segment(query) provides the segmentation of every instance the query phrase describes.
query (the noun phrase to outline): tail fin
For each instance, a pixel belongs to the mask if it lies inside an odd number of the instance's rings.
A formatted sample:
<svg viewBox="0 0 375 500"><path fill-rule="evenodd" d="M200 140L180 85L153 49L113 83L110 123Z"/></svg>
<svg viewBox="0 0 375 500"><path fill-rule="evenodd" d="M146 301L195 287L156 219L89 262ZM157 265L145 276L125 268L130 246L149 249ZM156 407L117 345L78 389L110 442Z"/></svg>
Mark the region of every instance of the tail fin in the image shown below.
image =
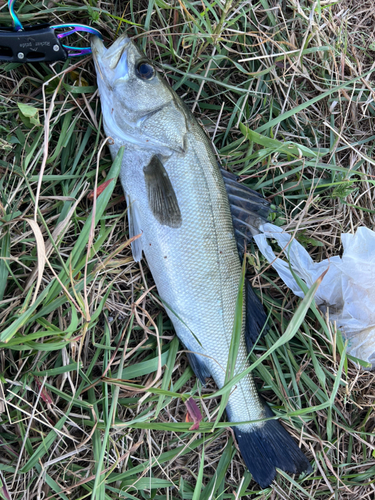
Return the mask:
<svg viewBox="0 0 375 500"><path fill-rule="evenodd" d="M293 474L299 474L303 472L311 473L312 469L308 460L290 435L277 420L271 420L264 422L263 426L248 432L243 432L237 427L233 427L242 456L255 481L263 488L269 486L276 476L276 467ZM266 409L267 417L274 415L272 411L266 404Z"/></svg>

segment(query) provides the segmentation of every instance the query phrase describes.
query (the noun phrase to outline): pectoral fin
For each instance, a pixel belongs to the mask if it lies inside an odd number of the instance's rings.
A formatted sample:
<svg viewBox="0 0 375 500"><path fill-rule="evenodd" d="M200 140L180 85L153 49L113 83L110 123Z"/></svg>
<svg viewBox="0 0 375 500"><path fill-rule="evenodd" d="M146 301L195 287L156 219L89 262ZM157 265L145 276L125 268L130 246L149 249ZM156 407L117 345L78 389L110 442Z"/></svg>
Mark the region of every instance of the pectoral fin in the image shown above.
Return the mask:
<svg viewBox="0 0 375 500"><path fill-rule="evenodd" d="M168 226L172 228L180 228L182 221L181 214L177 198L169 177L161 161L157 156L153 156L149 164L143 169L146 183L147 193L149 206L156 219L160 224Z"/></svg>

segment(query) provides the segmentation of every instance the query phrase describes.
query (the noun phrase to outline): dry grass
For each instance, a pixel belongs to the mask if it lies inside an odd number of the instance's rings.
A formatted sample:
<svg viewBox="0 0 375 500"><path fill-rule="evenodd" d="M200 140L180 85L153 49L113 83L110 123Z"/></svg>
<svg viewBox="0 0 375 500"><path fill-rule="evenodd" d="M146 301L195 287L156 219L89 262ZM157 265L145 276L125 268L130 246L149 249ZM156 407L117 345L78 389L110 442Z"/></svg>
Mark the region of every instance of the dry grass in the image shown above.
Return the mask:
<svg viewBox="0 0 375 500"><path fill-rule="evenodd" d="M158 299L145 263L135 264L131 258L125 215L126 208L120 184L111 183L94 207L87 191L117 174L104 143L95 75L89 56L62 66L4 64L1 71L0 124L0 361L1 365L0 390L0 497L16 499L140 498L171 499L374 499L374 374L358 370L345 356L340 335L312 308L291 341L273 352L256 370L258 385L311 459L315 473L308 479L279 475L275 484L263 491L252 480L234 446L231 430L224 425L210 433L220 401L212 382L203 390L196 381ZM317 260L341 252L340 234L363 225L374 228L374 98L375 8L371 0L330 2L303 0L213 3L172 1L79 3L70 1L19 4L21 22L90 22L104 33L107 43L124 30L135 37L196 115L214 142L222 163L279 207L277 222L298 229L297 237ZM270 331L253 356L253 361L277 340L293 319L299 300L288 291L254 248L251 249L253 282L270 314ZM184 401L191 395L198 398L205 418L200 432L189 432ZM288 155L268 138L296 143L302 154ZM19 112L19 102L39 110L32 124ZM262 142L246 140L241 124L263 136ZM203 491L196 488L204 447ZM4 8L0 13L1 24L10 23ZM95 211L97 222L93 233L89 216Z"/></svg>

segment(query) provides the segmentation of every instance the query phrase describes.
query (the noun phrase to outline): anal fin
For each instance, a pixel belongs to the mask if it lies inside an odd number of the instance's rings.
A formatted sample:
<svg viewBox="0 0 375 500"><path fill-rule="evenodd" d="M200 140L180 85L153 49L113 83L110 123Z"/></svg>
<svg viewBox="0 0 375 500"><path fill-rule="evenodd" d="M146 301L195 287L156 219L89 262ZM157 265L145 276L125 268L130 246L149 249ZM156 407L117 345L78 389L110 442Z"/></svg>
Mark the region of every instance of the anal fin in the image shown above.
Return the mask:
<svg viewBox="0 0 375 500"><path fill-rule="evenodd" d="M187 352L188 359L191 366L195 374L199 379L203 386L207 385L206 384L206 378L210 377L211 374L205 362L205 358L197 354L191 352Z"/></svg>

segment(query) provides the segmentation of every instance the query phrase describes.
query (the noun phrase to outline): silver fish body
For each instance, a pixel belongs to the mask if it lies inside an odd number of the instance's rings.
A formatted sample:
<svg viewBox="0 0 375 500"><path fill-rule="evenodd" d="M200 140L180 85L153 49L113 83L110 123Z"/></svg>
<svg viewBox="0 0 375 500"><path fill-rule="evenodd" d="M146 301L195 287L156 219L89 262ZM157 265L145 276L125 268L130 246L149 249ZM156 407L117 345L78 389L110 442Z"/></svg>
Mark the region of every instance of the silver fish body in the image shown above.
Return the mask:
<svg viewBox="0 0 375 500"><path fill-rule="evenodd" d="M92 45L102 106L105 133L112 137L111 153L114 158L120 146L125 146L122 168L120 174L128 205L130 236L142 234L132 245L133 256L138 262L144 254L158 290L180 340L193 355L194 367L201 379L211 375L220 389L224 384L240 282L242 273L226 188L210 143L191 113L145 57L129 39L121 37L107 50L98 38L93 39ZM275 465L295 473L309 468L307 460L284 429L275 421L295 447L293 451L300 463L294 467L277 462L269 465L270 470L264 477L257 471L265 465L253 466L259 461L256 442L260 440L264 461L274 448L263 445L267 422L260 421L272 414L260 399L251 376L247 374L233 389L227 405L228 419L233 422L248 422L234 427L242 453L256 480L263 486L268 486L275 474ZM235 372L239 373L248 366L244 319ZM246 296L242 308L246 308ZM245 458L250 452L250 460Z"/></svg>

